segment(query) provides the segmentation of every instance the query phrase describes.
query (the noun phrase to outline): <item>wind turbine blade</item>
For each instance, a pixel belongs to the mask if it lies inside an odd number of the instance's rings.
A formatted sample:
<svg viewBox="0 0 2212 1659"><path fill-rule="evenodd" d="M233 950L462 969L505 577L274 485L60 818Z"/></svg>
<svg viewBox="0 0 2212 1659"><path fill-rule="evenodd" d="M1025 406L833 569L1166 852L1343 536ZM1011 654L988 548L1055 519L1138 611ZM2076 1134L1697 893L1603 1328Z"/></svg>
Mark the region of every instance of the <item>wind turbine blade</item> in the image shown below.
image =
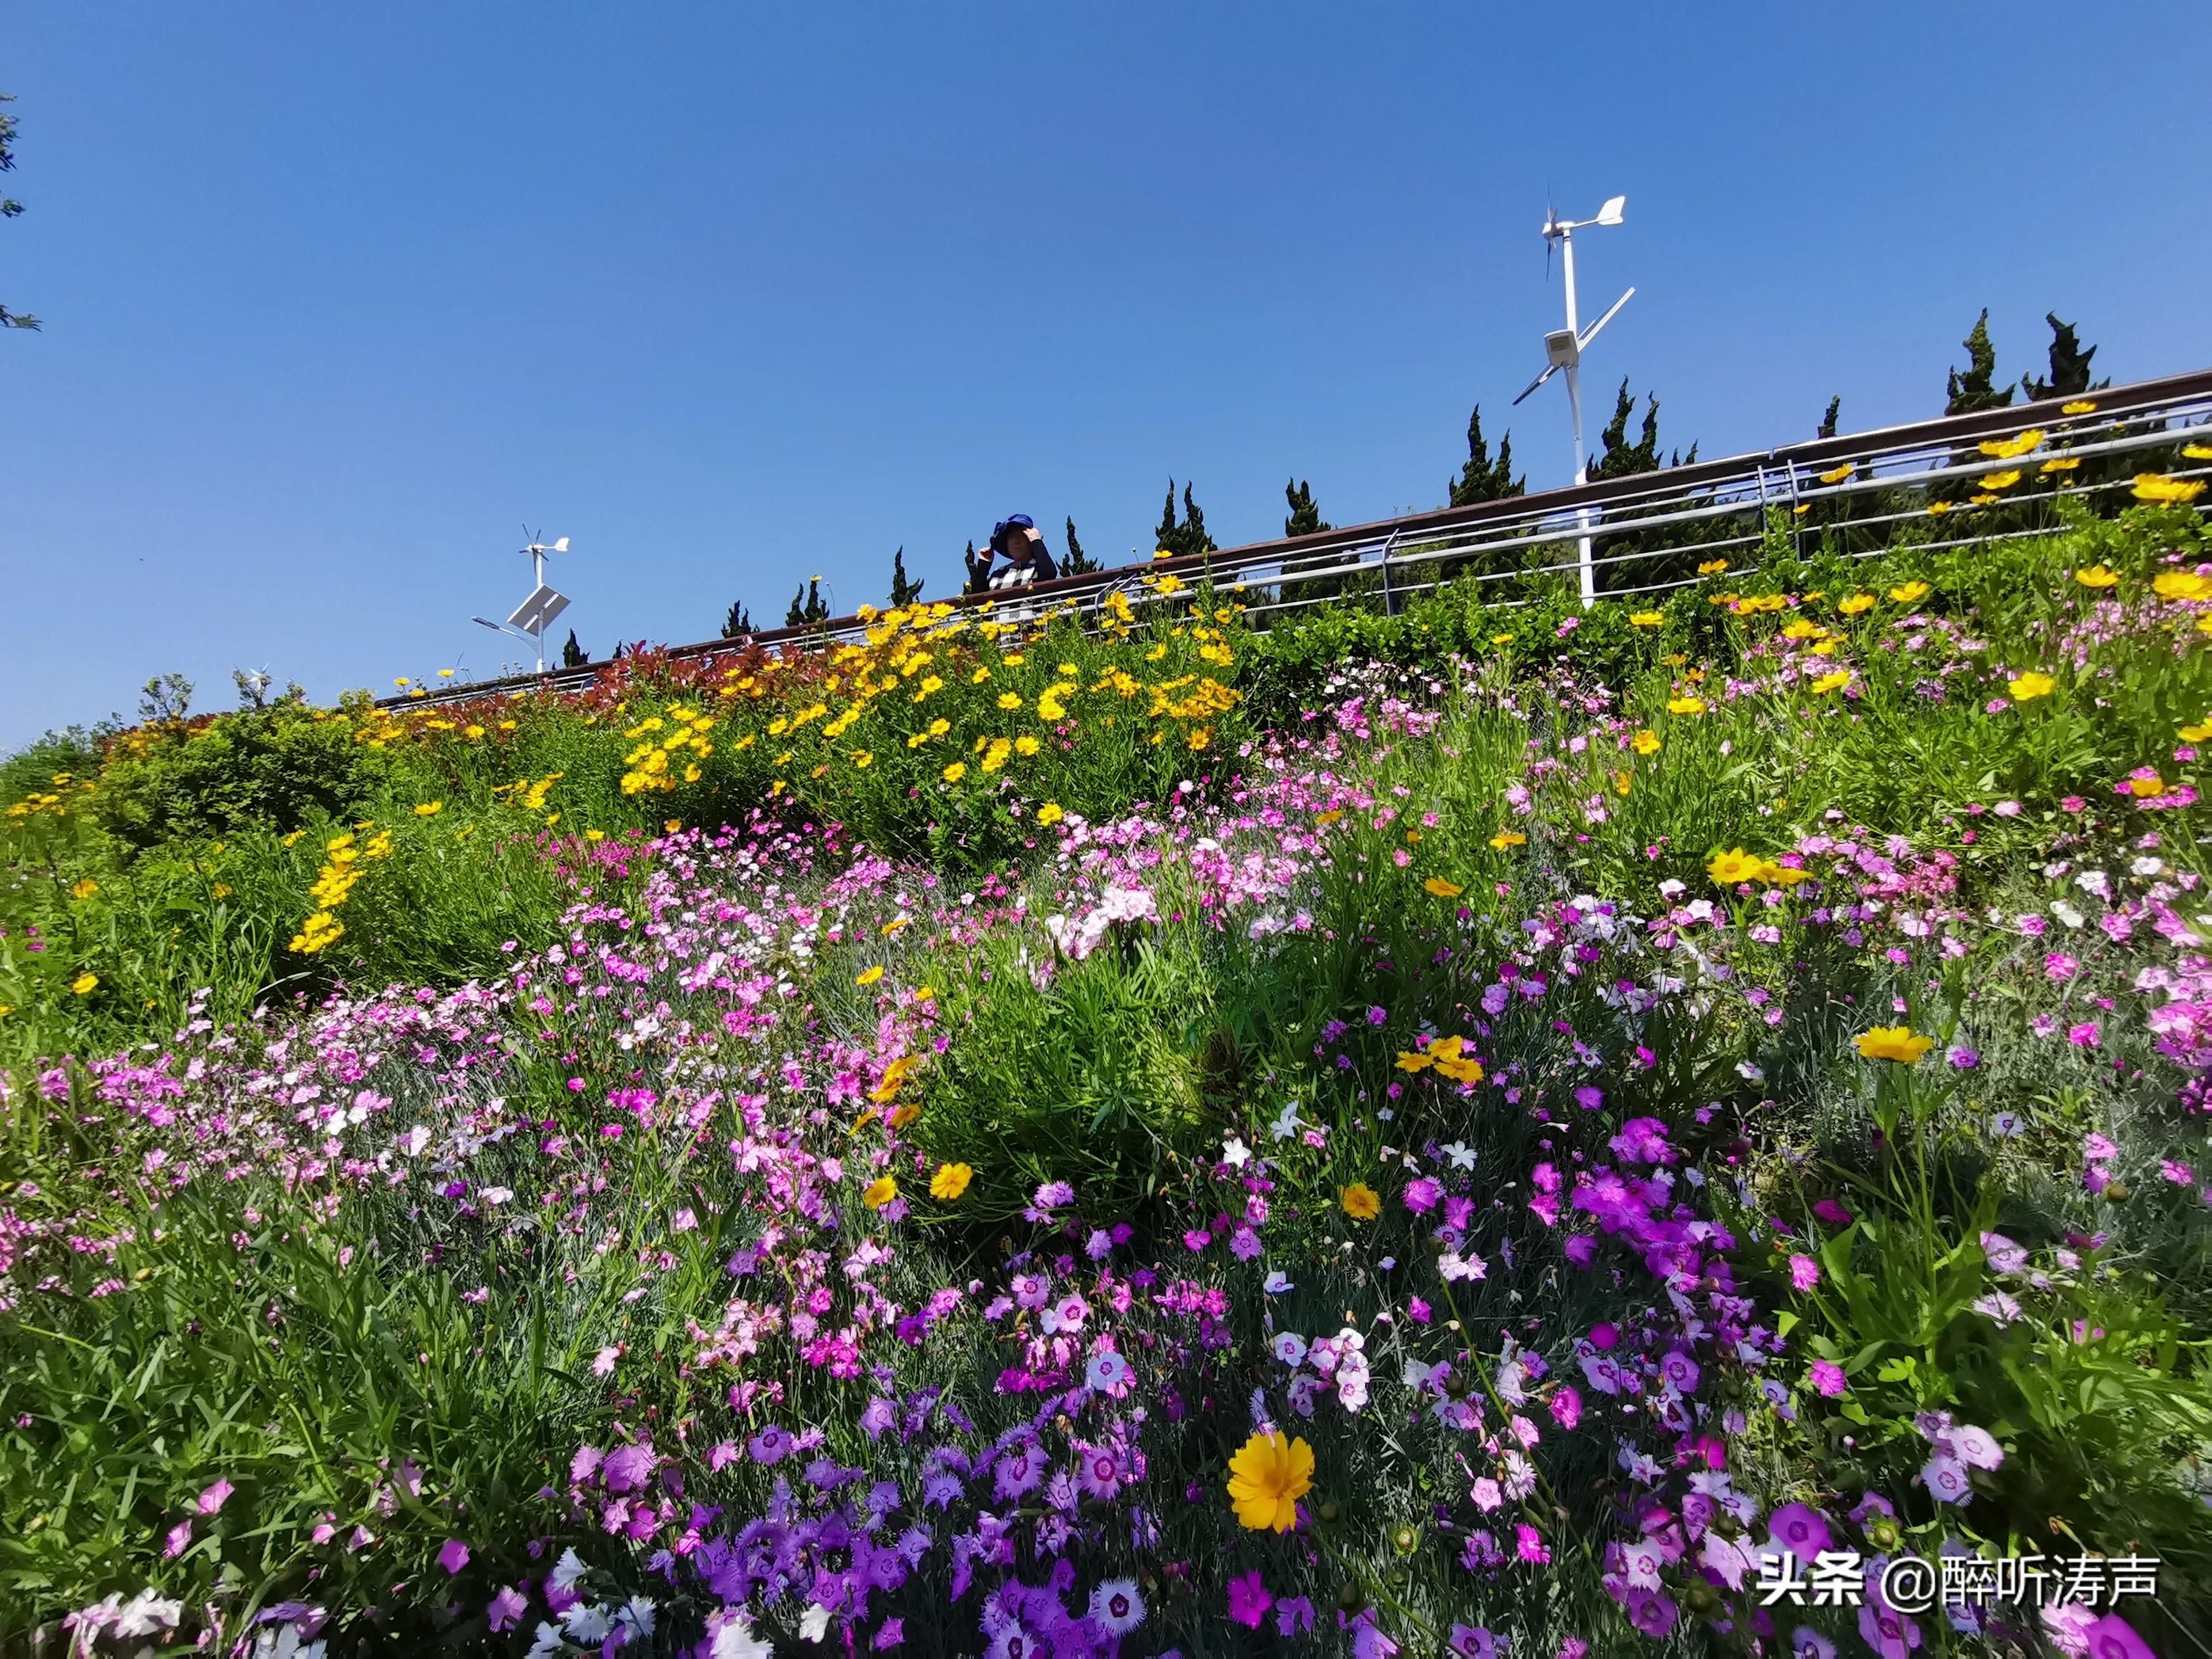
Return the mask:
<svg viewBox="0 0 2212 1659"><path fill-rule="evenodd" d="M1512 406L1516 406L1548 380L1557 370L1557 364L1547 368L1521 393L1512 400Z"/></svg>
<svg viewBox="0 0 2212 1659"><path fill-rule="evenodd" d="M1577 349L1585 349L1597 334L1625 306L1636 290L1632 286L1608 310L1578 337Z"/></svg>

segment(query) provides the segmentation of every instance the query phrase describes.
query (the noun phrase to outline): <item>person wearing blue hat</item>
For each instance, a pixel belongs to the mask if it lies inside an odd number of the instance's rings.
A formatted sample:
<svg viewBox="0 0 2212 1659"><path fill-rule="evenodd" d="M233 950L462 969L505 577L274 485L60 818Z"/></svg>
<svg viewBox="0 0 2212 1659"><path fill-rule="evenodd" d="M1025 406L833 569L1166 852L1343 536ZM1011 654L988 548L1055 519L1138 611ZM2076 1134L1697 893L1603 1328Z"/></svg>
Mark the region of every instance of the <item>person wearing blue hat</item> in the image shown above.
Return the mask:
<svg viewBox="0 0 2212 1659"><path fill-rule="evenodd" d="M1060 574L1030 514L1017 514L996 524L985 550L970 559L969 591L997 590L1053 580ZM1008 564L994 571L994 562L1003 554Z"/></svg>

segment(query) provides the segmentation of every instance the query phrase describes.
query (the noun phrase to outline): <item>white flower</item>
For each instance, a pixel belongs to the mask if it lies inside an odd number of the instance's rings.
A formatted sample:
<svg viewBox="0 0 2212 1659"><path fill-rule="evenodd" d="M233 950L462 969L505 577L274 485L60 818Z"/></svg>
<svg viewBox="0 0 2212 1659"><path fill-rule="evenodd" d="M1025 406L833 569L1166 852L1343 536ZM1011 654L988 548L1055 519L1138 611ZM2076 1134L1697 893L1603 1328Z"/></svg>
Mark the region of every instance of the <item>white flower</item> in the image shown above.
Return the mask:
<svg viewBox="0 0 2212 1659"><path fill-rule="evenodd" d="M1134 1581L1124 1577L1103 1581L1092 1593L1090 1607L1091 1618L1110 1637L1121 1637L1141 1624L1147 1611Z"/></svg>
<svg viewBox="0 0 2212 1659"><path fill-rule="evenodd" d="M1278 1294L1292 1290L1296 1287L1282 1270L1272 1270L1267 1275L1263 1282L1263 1290L1268 1293Z"/></svg>
<svg viewBox="0 0 2212 1659"><path fill-rule="evenodd" d="M1277 1334L1272 1340L1270 1346L1277 1359L1284 1364L1295 1367L1303 1363L1308 1352L1308 1345L1302 1336L1295 1333L1285 1331Z"/></svg>
<svg viewBox="0 0 2212 1659"><path fill-rule="evenodd" d="M537 1627L534 1644L528 1650L526 1659L550 1659L563 1651L565 1646L560 1631L552 1624L542 1621Z"/></svg>
<svg viewBox="0 0 2212 1659"><path fill-rule="evenodd" d="M1128 1378L1132 1369L1126 1358L1118 1352L1108 1351L1094 1354L1089 1361L1086 1370L1086 1383L1094 1391L1105 1392L1118 1387Z"/></svg>
<svg viewBox="0 0 2212 1659"><path fill-rule="evenodd" d="M634 1595L618 1613L617 1622L633 1630L640 1637L649 1637L654 1629L655 1604L650 1598Z"/></svg>
<svg viewBox="0 0 2212 1659"><path fill-rule="evenodd" d="M119 1637L137 1637L173 1629L181 1621L182 1607L181 1601L160 1599L151 1587L141 1590L130 1602L121 1605L112 1633Z"/></svg>
<svg viewBox="0 0 2212 1659"><path fill-rule="evenodd" d="M1297 1133L1298 1127L1298 1103L1292 1101L1286 1103L1270 1127L1270 1133L1277 1139L1287 1139Z"/></svg>
<svg viewBox="0 0 2212 1659"><path fill-rule="evenodd" d="M611 1632L612 1626L603 1607L595 1603L578 1602L561 1616L567 1636L581 1644L587 1645L602 1641Z"/></svg>
<svg viewBox="0 0 2212 1659"><path fill-rule="evenodd" d="M1472 1169L1476 1163L1477 1154L1462 1142L1455 1141L1444 1146L1443 1150L1453 1166L1461 1169Z"/></svg>
<svg viewBox="0 0 2212 1659"><path fill-rule="evenodd" d="M1487 1263L1478 1255L1471 1254L1463 1258L1458 1252L1448 1251L1440 1255L1437 1265L1440 1276L1447 1282L1457 1279L1480 1280L1486 1276Z"/></svg>
<svg viewBox="0 0 2212 1659"><path fill-rule="evenodd" d="M1233 1135L1224 1139L1222 1161L1235 1169L1242 1169L1251 1158L1251 1152L1239 1136Z"/></svg>
<svg viewBox="0 0 2212 1659"><path fill-rule="evenodd" d="M799 1633L803 1640L811 1643L820 1642L826 1634L830 1617L830 1609L818 1603L810 1605L799 1620Z"/></svg>
<svg viewBox="0 0 2212 1659"><path fill-rule="evenodd" d="M708 1617L709 1659L775 1659L773 1646L755 1636L744 1613L723 1608Z"/></svg>
<svg viewBox="0 0 2212 1659"><path fill-rule="evenodd" d="M549 1576L549 1582L554 1588L563 1590L570 1589L587 1570L573 1547L568 1547L561 1556Z"/></svg>
<svg viewBox="0 0 2212 1659"><path fill-rule="evenodd" d="M2153 878L2163 873L2166 867L2162 860L2154 856L2145 855L2136 858L2130 865L2130 873L2141 878Z"/></svg>

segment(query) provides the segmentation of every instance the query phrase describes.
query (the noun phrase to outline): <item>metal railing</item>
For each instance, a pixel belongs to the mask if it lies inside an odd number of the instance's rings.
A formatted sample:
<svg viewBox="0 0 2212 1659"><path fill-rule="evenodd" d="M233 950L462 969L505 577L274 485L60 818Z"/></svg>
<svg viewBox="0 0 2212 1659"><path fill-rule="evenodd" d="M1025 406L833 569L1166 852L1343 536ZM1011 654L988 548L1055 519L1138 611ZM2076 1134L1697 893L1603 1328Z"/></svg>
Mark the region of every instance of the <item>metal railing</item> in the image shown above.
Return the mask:
<svg viewBox="0 0 2212 1659"><path fill-rule="evenodd" d="M1138 607L1155 601L1165 578L1231 592L1258 625L1317 604L1352 599L1396 611L1411 598L1455 580L1490 585L1579 573L1587 556L1601 598L1630 599L1698 580L1690 565L1725 559L1731 573L1746 571L1777 536L1801 551L1824 545L1851 556L1870 556L1905 544L1930 550L2055 532L2064 527L2056 503L2125 495L2142 469L2187 479L2212 476L2212 369L2087 393L2093 408L2070 416L2057 399L1788 445L1770 451L1286 539L1149 562L946 601L959 611L1020 624L1067 614L1090 624L1115 593ZM696 659L761 647L813 647L863 637L868 622L849 617L668 648L668 659ZM608 665L598 664L437 687L380 702L386 708L525 691L582 690ZM2043 441L2015 458L1984 450L2039 428Z"/></svg>

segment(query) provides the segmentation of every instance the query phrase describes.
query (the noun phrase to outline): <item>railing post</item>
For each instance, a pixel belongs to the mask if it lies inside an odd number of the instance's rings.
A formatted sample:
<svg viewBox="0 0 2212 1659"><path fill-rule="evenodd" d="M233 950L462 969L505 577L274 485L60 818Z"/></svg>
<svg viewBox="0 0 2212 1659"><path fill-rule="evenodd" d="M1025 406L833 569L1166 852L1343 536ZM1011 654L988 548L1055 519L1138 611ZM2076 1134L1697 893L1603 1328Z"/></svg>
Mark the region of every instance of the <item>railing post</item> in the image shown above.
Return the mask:
<svg viewBox="0 0 2212 1659"><path fill-rule="evenodd" d="M1386 616L1397 616L1400 612L1400 601L1392 582L1391 553L1398 535L1398 532L1393 531L1383 544L1382 562Z"/></svg>

